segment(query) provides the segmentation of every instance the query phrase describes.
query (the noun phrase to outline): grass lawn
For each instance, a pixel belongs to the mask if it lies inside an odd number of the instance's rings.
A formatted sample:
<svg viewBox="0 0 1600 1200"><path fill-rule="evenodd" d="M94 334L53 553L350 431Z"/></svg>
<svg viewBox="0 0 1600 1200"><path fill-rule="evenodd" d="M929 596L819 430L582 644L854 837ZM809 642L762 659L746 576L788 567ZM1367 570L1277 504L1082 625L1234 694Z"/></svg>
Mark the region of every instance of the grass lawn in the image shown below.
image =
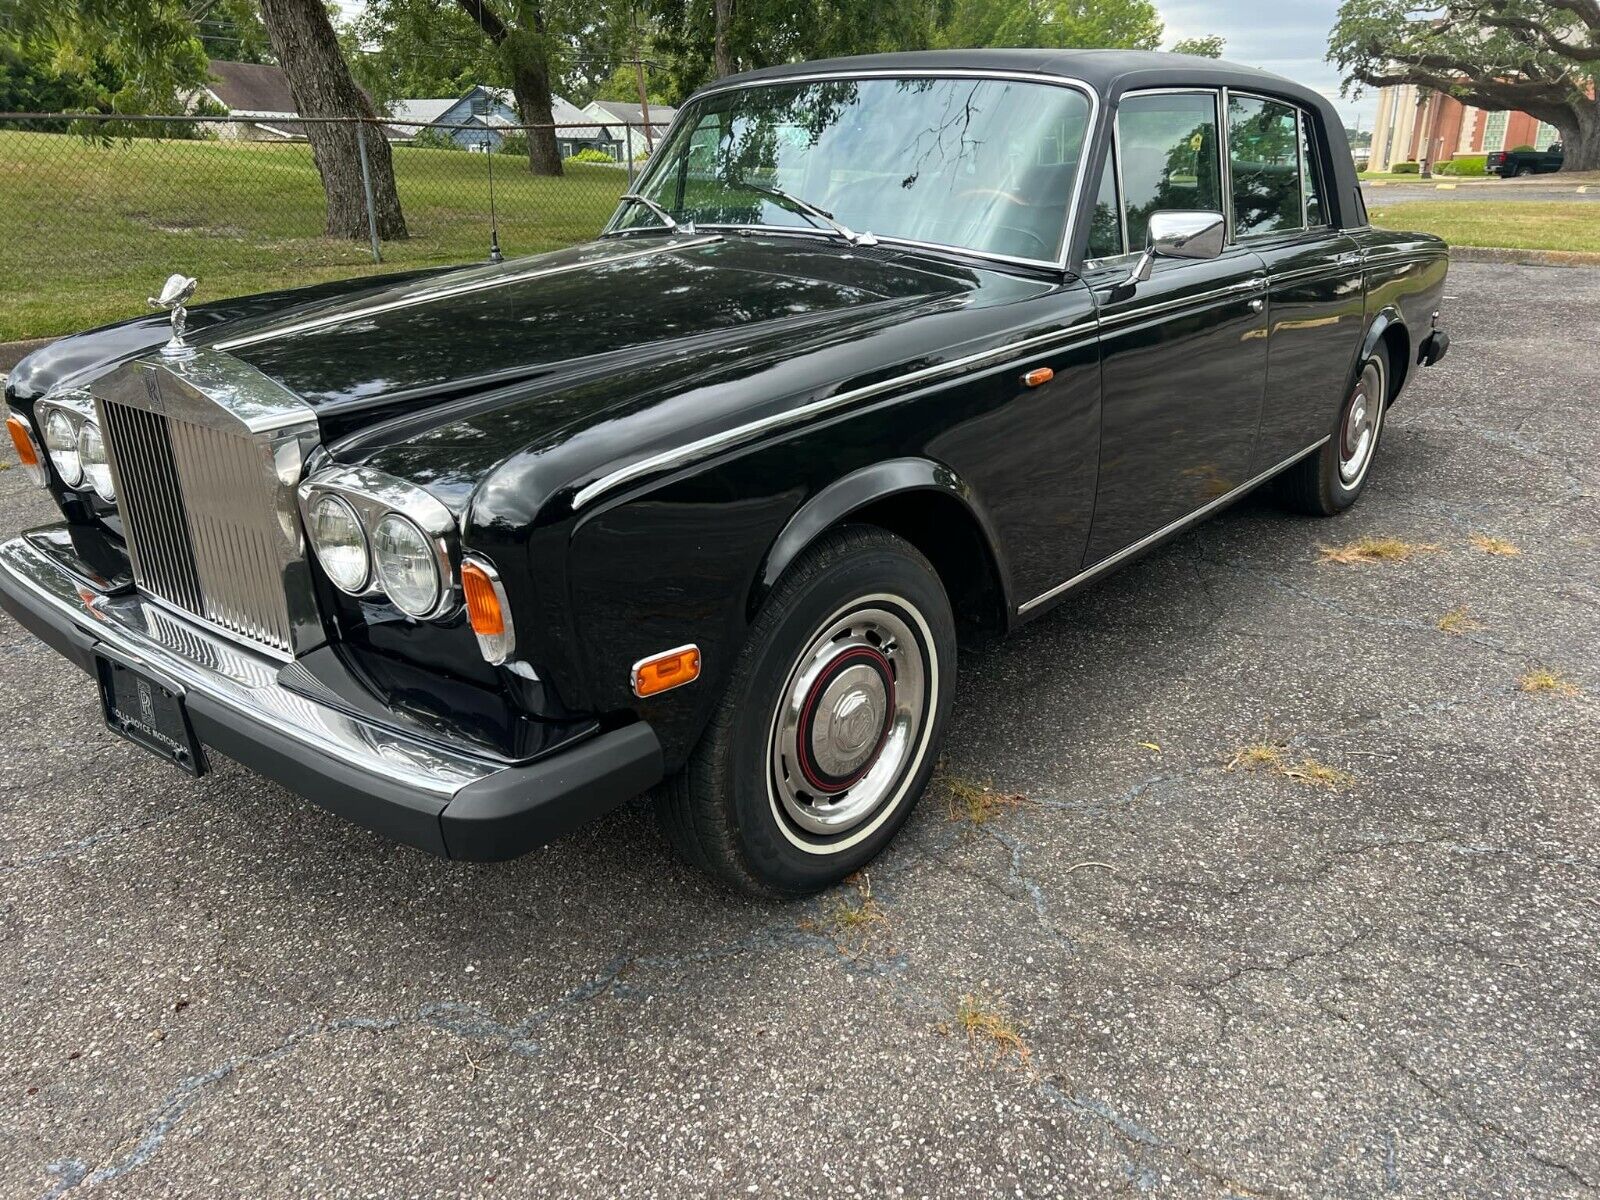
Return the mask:
<svg viewBox="0 0 1600 1200"><path fill-rule="evenodd" d="M1368 196L1369 214L1374 225L1437 234L1454 245L1527 249L1600 252L1600 202L1516 201L1505 202L1483 201L1410 202L1385 205Z"/></svg>
<svg viewBox="0 0 1600 1200"><path fill-rule="evenodd" d="M306 144L134 140L104 149L69 135L0 131L0 341L61 334L145 311L145 300L174 269L200 277L199 301L342 277L486 258L489 240L487 155L395 146L395 173L411 239L383 244L384 264L373 264L368 243L323 239L324 207L320 183ZM602 165L570 164L563 179L532 178L519 158L497 154L494 164L501 247L508 257L556 248L592 237L604 225L626 185L626 172Z"/></svg>

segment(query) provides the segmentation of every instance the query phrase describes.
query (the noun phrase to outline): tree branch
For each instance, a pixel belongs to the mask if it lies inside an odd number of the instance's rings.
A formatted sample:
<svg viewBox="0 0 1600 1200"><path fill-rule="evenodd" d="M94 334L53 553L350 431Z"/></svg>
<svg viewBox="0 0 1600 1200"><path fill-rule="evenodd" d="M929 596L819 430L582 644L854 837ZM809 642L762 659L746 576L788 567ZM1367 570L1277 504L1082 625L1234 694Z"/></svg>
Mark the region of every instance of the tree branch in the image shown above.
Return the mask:
<svg viewBox="0 0 1600 1200"><path fill-rule="evenodd" d="M487 7L485 0L456 0L460 8L475 21L486 36L496 45L502 44L510 35L510 29L500 16Z"/></svg>

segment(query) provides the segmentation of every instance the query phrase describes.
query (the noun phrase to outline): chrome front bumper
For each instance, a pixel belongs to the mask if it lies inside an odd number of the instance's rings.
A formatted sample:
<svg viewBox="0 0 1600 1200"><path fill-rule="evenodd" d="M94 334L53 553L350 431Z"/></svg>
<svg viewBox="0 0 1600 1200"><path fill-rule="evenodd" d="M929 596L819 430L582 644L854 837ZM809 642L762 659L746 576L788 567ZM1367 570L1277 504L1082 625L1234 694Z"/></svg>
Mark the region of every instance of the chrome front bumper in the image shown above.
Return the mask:
<svg viewBox="0 0 1600 1200"><path fill-rule="evenodd" d="M130 591L108 590L23 536L0 544L0 604L32 632L91 674L98 653L117 659L182 693L199 741L288 786L325 808L419 848L456 858L499 859L513 857L592 819L654 785L662 776L662 753L652 729L641 723L593 736L528 764L510 764L416 739L311 699L278 681L283 664L226 640Z"/></svg>

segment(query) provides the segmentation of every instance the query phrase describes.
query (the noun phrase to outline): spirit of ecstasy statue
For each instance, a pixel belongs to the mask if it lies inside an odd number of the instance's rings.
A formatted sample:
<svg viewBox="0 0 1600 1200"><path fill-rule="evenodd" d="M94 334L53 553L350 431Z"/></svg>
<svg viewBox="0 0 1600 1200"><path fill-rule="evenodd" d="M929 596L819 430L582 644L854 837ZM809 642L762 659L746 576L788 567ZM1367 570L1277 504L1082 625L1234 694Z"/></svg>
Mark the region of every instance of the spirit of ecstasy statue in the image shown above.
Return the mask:
<svg viewBox="0 0 1600 1200"><path fill-rule="evenodd" d="M181 359L190 357L196 352L184 340L187 312L185 303L192 295L197 285L197 279L174 273L167 278L159 297L148 297L150 307L169 309L171 314L172 335L161 351L162 356L169 359Z"/></svg>

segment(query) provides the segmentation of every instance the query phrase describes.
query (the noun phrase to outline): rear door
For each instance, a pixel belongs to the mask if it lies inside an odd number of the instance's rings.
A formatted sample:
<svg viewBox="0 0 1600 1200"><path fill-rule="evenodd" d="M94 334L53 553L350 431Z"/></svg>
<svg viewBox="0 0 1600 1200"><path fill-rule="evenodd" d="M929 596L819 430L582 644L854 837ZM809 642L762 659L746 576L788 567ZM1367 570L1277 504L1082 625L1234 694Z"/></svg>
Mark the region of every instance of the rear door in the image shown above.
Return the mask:
<svg viewBox="0 0 1600 1200"><path fill-rule="evenodd" d="M1247 482L1266 375L1265 277L1261 261L1251 250L1230 241L1219 259L1208 261L1156 260L1150 279L1125 296L1118 289L1145 243L1149 216L1160 210L1226 211L1221 152L1220 93L1212 88L1129 92L1119 103L1113 156L1102 179L1084 278L1096 297L1102 337L1102 427L1099 484L1086 567L1116 555Z"/></svg>
<svg viewBox="0 0 1600 1200"><path fill-rule="evenodd" d="M1227 136L1231 218L1235 240L1261 258L1268 280L1267 381L1250 473L1255 475L1293 456L1329 434L1348 386L1364 318L1362 261L1356 240L1330 227L1325 199L1322 138L1310 113L1279 100L1232 91L1227 95Z"/></svg>

